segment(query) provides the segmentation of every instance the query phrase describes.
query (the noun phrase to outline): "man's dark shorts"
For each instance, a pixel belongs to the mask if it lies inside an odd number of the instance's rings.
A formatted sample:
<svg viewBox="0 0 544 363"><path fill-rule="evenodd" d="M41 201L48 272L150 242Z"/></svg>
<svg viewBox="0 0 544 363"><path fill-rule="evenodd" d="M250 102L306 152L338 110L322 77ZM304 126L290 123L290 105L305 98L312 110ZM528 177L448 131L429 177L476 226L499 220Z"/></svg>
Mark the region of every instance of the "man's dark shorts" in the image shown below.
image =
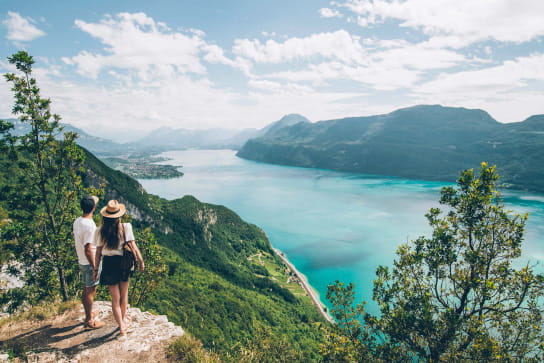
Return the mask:
<svg viewBox="0 0 544 363"><path fill-rule="evenodd" d="M101 271L101 266L99 267L98 276L96 280L92 281L93 268L90 264L88 265L81 265L80 263L80 269L83 283L85 287L93 287L98 285L99 283L99 279Z"/></svg>

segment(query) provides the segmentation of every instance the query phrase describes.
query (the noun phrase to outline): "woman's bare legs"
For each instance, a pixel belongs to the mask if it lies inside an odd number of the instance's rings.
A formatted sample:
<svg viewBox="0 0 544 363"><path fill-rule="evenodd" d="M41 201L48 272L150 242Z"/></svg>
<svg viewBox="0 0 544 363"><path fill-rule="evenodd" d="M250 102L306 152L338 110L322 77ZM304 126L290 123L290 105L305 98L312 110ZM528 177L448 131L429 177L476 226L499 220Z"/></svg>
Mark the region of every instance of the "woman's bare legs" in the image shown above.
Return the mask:
<svg viewBox="0 0 544 363"><path fill-rule="evenodd" d="M129 281L120 281L119 285L120 297L120 302L121 316L124 323L126 323L126 315L128 303L128 297Z"/></svg>
<svg viewBox="0 0 544 363"><path fill-rule="evenodd" d="M108 286L112 301L112 312L116 321L118 324L121 336L125 334L125 329L120 301L121 299L121 292L120 283L115 285L108 285Z"/></svg>

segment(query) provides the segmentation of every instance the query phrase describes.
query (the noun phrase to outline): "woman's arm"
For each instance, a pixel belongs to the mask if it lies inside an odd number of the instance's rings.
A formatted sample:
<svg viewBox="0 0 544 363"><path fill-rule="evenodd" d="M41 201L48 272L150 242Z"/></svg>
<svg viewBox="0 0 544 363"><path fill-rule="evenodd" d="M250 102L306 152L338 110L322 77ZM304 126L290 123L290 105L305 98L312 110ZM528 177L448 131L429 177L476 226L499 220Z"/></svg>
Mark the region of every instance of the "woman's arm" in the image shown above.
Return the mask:
<svg viewBox="0 0 544 363"><path fill-rule="evenodd" d="M138 264L139 268L140 271L144 271L145 267L144 261L141 254L139 249L134 240L130 240L132 241L128 241L128 242L134 253Z"/></svg>

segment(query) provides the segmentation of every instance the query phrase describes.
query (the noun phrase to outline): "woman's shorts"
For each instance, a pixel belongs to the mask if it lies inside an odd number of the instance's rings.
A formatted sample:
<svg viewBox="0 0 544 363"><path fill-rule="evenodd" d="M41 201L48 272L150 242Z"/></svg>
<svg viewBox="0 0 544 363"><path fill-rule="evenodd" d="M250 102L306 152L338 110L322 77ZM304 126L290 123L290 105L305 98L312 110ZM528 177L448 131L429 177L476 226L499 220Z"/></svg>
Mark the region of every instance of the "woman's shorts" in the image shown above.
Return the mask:
<svg viewBox="0 0 544 363"><path fill-rule="evenodd" d="M102 265L102 271L100 275L100 285L115 285L122 281L127 282L134 272L133 270L125 270L121 269L121 262L122 256L103 256Z"/></svg>

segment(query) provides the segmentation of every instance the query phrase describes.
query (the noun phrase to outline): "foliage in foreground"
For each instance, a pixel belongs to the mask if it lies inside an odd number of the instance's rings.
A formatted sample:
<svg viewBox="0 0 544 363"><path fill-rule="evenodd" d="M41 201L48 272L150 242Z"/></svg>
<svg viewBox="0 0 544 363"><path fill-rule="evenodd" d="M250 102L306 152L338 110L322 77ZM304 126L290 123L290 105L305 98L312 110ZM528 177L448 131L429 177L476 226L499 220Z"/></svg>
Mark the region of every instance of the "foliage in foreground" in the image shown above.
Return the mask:
<svg viewBox="0 0 544 363"><path fill-rule="evenodd" d="M81 213L78 200L85 194L103 195L103 190L91 187L85 188L82 178L85 173L85 152L76 144L77 134L70 132L62 133L59 116L50 112L51 100L42 98L36 81L32 76L33 57L21 50L7 59L14 65L18 72L5 74L6 81L13 83L14 100L13 113L18 115L21 123L27 125L28 134L14 135L12 123L0 121L0 263L8 265L8 272L22 280L24 287L6 290L0 283L0 306L12 312L22 307L30 307L40 303L56 301L60 297L64 302L74 298L82 291L72 233L72 223ZM131 290L134 305L143 304L148 295L164 279L167 269L157 242L149 229L140 232L142 252L148 266L146 271L135 276Z"/></svg>
<svg viewBox="0 0 544 363"><path fill-rule="evenodd" d="M494 168L483 163L478 177L472 169L461 172L456 187L442 188L440 203L447 207L447 213L433 207L426 216L433 230L432 237L421 237L409 244L400 246L397 251L398 258L391 269L384 266L378 267L372 298L379 304L380 316L375 316L365 311L365 302L354 306L354 286L337 282L329 287L327 297L335 307L331 311L338 322L336 329L330 331L322 350L326 361L430 361L542 361L544 357L543 314L542 300L544 293L543 276L535 273L529 264L517 268L521 251L526 215L513 214L505 208L495 187L498 176Z"/></svg>
<svg viewBox="0 0 544 363"><path fill-rule="evenodd" d="M137 244L143 258L146 263L146 267L144 271L136 271L131 281L129 289L129 293L131 304L137 306L142 306L156 289L163 285L168 273L168 266L164 258L164 254L150 228L146 228L137 232Z"/></svg>
<svg viewBox="0 0 544 363"><path fill-rule="evenodd" d="M168 359L175 362L198 363L221 363L222 361L219 356L204 349L202 342L190 335L186 333L184 335L178 338L168 346L166 351Z"/></svg>
<svg viewBox="0 0 544 363"><path fill-rule="evenodd" d="M273 333L270 328L259 327L251 338L239 343L228 353L221 355L216 354L205 349L201 341L188 334L186 334L177 339L168 346L167 353L168 358L178 362L197 363L219 363L223 362L234 363L281 363L308 362L301 351L294 348L284 336L279 336Z"/></svg>
<svg viewBox="0 0 544 363"><path fill-rule="evenodd" d="M310 362L319 361L319 345L322 341L322 333L319 327L322 320L313 305L299 301L292 303L286 301L272 291L264 292L257 289L246 289L213 272L189 263L176 254L171 252L166 255L171 274L164 285L154 292L144 305L145 309L167 315L171 321L187 329L197 339L203 342L204 348L219 354L225 360L229 357L256 356L253 348L261 346L267 348L260 353L267 358L281 352L286 356L301 356L296 362Z"/></svg>
<svg viewBox="0 0 544 363"><path fill-rule="evenodd" d="M30 133L20 136L14 136L9 132L13 125L2 121L0 130L2 135L1 147L8 156L8 160L3 160L4 173L12 175L5 179L13 181L3 185L2 196L10 217L13 221L2 229L4 240L17 240L15 253L24 270L20 269L21 277L27 284L26 288L18 292L24 295L23 299L33 303L59 295L66 302L74 292L77 271L72 267L78 263L73 253L73 245L71 235L71 226L72 218L78 210L78 201L83 192L83 186L78 171L83 161L83 153L75 142L77 135L70 132L64 133L62 140L56 139L63 129L59 126L60 116L50 113L50 100L41 97L36 81L32 76L33 57L22 50L7 59L14 66L18 72L5 74L6 81L12 83L15 101L12 112L19 116L19 121L30 125Z"/></svg>

